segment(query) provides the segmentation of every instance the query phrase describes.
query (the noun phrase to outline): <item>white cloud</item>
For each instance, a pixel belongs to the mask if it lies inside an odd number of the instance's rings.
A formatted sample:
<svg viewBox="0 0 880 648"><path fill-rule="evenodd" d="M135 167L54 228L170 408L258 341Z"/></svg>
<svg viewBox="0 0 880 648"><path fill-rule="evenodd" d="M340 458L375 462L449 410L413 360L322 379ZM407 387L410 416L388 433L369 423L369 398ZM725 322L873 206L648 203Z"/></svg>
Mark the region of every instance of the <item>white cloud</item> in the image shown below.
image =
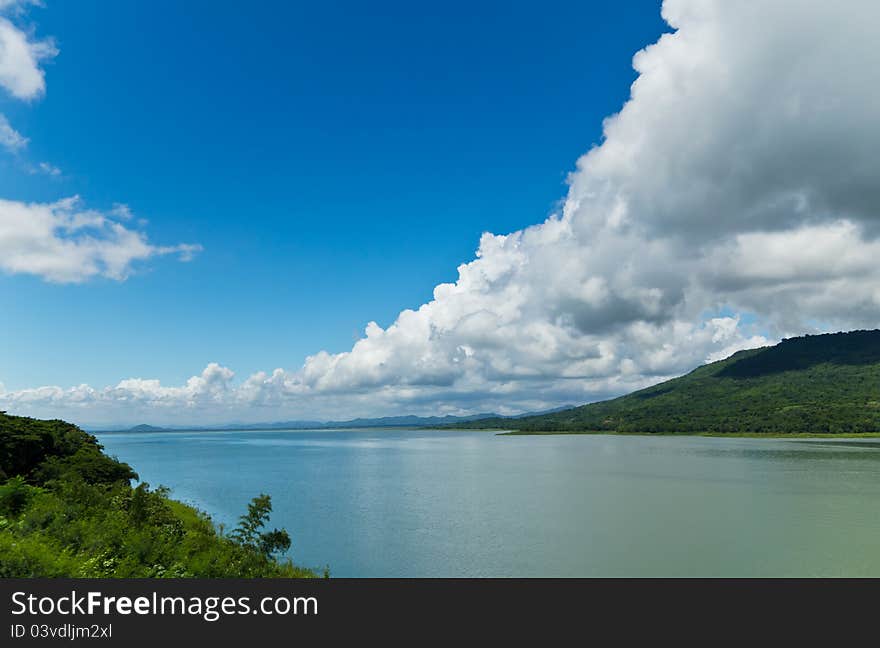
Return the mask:
<svg viewBox="0 0 880 648"><path fill-rule="evenodd" d="M36 168L40 173L51 176L56 177L61 175L61 171L58 167L51 164L47 162L40 162Z"/></svg>
<svg viewBox="0 0 880 648"><path fill-rule="evenodd" d="M603 141L578 160L562 210L536 226L506 235L484 234L474 260L459 267L458 281L435 287L433 300L401 315L385 330L372 322L350 352L314 354L299 370L256 374L240 383L224 378L224 389L213 392L210 416L258 417L265 412L292 414L475 411L505 407L527 409L617 394L683 372L704 361L823 325L836 328L877 325L880 312L880 244L880 182L880 131L877 127L880 5L873 1L766 0L761 2L715 0L665 0L662 14L675 30L634 56L639 75L622 110L605 121ZM101 391L94 412L142 394L138 403L201 403L186 390L141 380L138 390L128 386ZM53 403L65 403L82 392L49 390ZM19 402L21 393L5 394L0 402Z"/></svg>
<svg viewBox="0 0 880 648"><path fill-rule="evenodd" d="M181 260L188 261L201 248L197 245L156 246L150 243L144 233L121 224L131 218L131 211L126 205L116 204L108 214L82 208L77 197L54 202L34 203L0 199L0 271L12 274L33 274L52 282L73 283L100 276L121 280L128 276L136 262L160 255L177 254ZM16 99L33 100L45 93L45 76L40 64L58 53L51 39L37 40L6 18L0 16L0 85ZM14 153L20 152L29 141L11 126L5 116L0 113L0 145ZM0 11L20 16L27 6L41 4L33 0L0 0ZM35 165L24 165L25 171L59 177L61 170L46 161Z"/></svg>
<svg viewBox="0 0 880 648"><path fill-rule="evenodd" d="M132 220L134 216L129 205L121 203L115 203L112 208L110 213L119 220L128 221Z"/></svg>
<svg viewBox="0 0 880 648"><path fill-rule="evenodd" d="M41 61L55 56L57 52L51 40L35 41L6 18L0 17L0 86L17 99L33 99L45 93L45 75L40 66ZM18 153L26 147L29 140L12 127L5 115L0 114L0 145L13 153ZM32 0L0 0L0 12L10 12L20 14L27 5L39 4ZM38 169L48 173L52 168L50 164L44 170L42 163Z"/></svg>
<svg viewBox="0 0 880 648"><path fill-rule="evenodd" d="M156 246L150 243L144 233L126 227L106 214L93 210L84 209L77 196L52 203L26 203L0 199L0 270L12 274L32 274L57 283L77 283L98 276L119 280L125 279L130 273L134 263L160 255L177 254L183 260L188 260L201 248L196 245Z"/></svg>
<svg viewBox="0 0 880 648"><path fill-rule="evenodd" d="M26 6L43 6L41 0L0 0L0 11L10 11L17 13L22 12Z"/></svg>
<svg viewBox="0 0 880 648"><path fill-rule="evenodd" d="M20 99L34 99L45 93L45 73L39 64L57 55L57 49L51 40L33 40L21 29L5 18L0 17L0 85L14 97Z"/></svg>
<svg viewBox="0 0 880 648"><path fill-rule="evenodd" d="M28 145L28 139L15 130L9 123L7 119L4 115L0 114L0 146L1 146L12 152L18 152Z"/></svg>

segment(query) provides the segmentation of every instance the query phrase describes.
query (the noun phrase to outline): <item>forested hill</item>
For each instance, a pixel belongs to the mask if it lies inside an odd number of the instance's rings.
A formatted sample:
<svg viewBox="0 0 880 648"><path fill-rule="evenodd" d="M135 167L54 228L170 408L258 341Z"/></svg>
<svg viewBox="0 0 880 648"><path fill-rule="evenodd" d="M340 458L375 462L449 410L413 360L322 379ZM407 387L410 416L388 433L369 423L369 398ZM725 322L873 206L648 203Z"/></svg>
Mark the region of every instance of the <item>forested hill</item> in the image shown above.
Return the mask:
<svg viewBox="0 0 880 648"><path fill-rule="evenodd" d="M526 432L555 431L673 433L828 433L836 434L880 432L880 329L809 336L787 339L775 346L739 352L724 360L699 367L687 375L614 399L550 414L519 419L488 419L469 424L465 427L501 428Z"/></svg>
<svg viewBox="0 0 880 648"><path fill-rule="evenodd" d="M133 488L130 480L138 478L130 466L104 454L96 438L71 424L59 420L45 421L7 415L0 411L0 577L287 577L314 576L313 572L279 559L291 544L286 530L263 531L271 510L271 499L265 495L255 497L237 528L227 535L219 531L205 514L169 498L167 490L142 483Z"/></svg>

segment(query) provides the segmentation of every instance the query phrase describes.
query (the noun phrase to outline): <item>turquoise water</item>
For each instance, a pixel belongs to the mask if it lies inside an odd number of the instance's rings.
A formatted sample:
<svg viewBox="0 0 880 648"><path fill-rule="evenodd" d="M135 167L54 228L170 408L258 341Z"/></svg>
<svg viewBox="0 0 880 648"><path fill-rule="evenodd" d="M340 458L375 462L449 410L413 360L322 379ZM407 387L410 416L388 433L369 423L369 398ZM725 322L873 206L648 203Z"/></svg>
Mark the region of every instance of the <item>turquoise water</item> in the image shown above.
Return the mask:
<svg viewBox="0 0 880 648"><path fill-rule="evenodd" d="M98 434L107 451L132 464L146 482L170 486L174 496L208 511L217 522L233 525L250 499L262 491L273 495L273 525L286 527L293 538L292 559L305 566L330 566L332 576L841 576L880 575L880 442L627 436L502 436L480 431L345 430L337 431L256 431Z"/></svg>

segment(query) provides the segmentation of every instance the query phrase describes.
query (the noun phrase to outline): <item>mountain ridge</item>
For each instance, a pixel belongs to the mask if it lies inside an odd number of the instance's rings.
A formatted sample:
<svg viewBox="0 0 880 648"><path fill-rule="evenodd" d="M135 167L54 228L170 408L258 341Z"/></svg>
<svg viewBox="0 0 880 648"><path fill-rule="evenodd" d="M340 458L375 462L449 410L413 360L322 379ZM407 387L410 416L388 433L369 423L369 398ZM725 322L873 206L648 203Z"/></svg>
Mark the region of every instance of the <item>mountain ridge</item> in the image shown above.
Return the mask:
<svg viewBox="0 0 880 648"><path fill-rule="evenodd" d="M459 423L467 423L486 418L499 419L513 419L555 412L570 409L570 405L550 409L507 416L502 416L496 413L486 413L458 416L453 415L431 416L402 415L370 418L357 418L339 421L294 420L265 423L239 424L232 423L213 426L173 426L165 427L141 424L126 428L84 428L94 432L161 432L184 431L234 431L281 430L285 429L300 430L313 429L376 428L453 426Z"/></svg>
<svg viewBox="0 0 880 648"><path fill-rule="evenodd" d="M771 434L859 434L880 432L880 330L860 330L789 338L776 345L740 351L723 360L703 365L684 375L620 397L550 414L516 419L484 419L462 425L469 428L502 428L524 433L559 432Z"/></svg>

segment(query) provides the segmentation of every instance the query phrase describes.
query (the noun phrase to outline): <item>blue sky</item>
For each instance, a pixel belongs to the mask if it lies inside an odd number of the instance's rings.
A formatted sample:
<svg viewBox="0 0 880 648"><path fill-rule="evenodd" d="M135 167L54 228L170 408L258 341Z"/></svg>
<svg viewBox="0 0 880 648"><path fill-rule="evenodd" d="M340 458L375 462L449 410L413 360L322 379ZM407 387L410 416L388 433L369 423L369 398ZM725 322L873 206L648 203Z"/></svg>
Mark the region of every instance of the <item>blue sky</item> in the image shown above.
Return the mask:
<svg viewBox="0 0 880 648"><path fill-rule="evenodd" d="M0 379L9 390L42 385L113 384L123 377L146 376L177 384L211 361L229 364L241 375L276 366L297 367L311 352L348 350L370 320L389 325L401 309L427 301L435 284L456 279L455 266L472 258L482 231L508 232L542 220L565 194L565 178L578 155L600 139L602 118L620 108L635 77L630 56L665 30L656 2L437 3L374 3L106 2L48 2L18 22L55 41L60 54L46 65L46 97L25 103L5 97L0 107L17 130L30 139L26 159L49 161L63 171L60 177L28 174L10 155L0 160L0 196L21 201L50 201L79 194L88 207L106 209L119 202L150 222L145 229L154 243L199 242L205 250L187 265L165 258L141 263L124 283L103 278L75 285L49 283L31 275L0 275Z"/></svg>
<svg viewBox="0 0 880 648"><path fill-rule="evenodd" d="M878 131L877 127L880 5L870 0L833 5L818 0L471 3L128 2L0 0L0 410L91 425L220 423L409 414L515 413L604 399L654 384L735 352L804 333L877 327L880 317Z"/></svg>

